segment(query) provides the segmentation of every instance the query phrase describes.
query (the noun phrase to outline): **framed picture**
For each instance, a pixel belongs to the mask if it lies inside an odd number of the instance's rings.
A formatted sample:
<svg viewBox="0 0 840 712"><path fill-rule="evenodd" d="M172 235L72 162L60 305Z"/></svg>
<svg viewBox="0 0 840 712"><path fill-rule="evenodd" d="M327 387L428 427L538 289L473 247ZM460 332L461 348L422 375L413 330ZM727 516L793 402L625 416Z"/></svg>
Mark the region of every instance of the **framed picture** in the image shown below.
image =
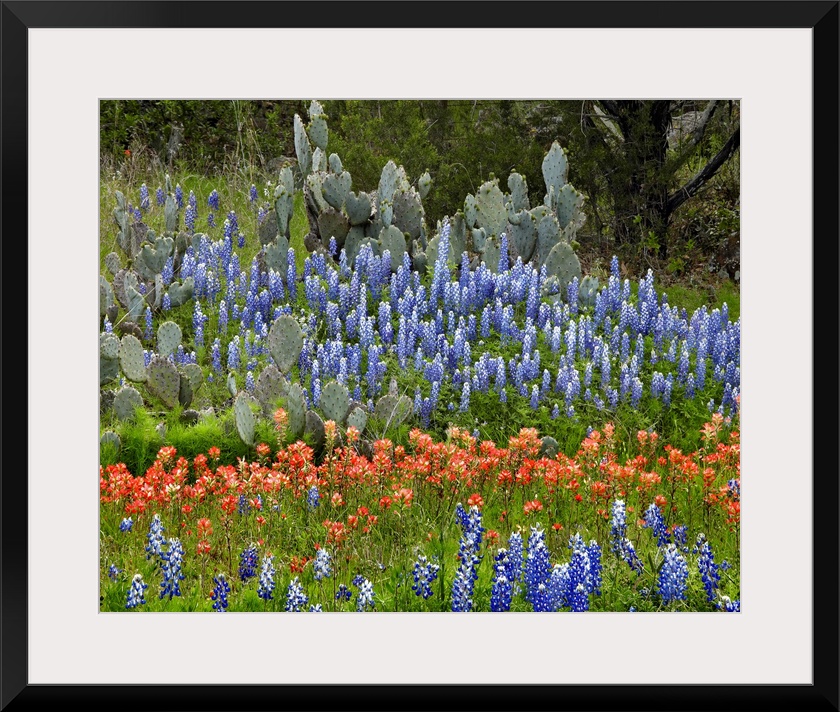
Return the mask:
<svg viewBox="0 0 840 712"><path fill-rule="evenodd" d="M822 276L822 264L838 265L838 2L563 2L475 3L101 2L2 2L2 218L8 375L27 374L25 418L17 391L7 397L5 473L2 479L2 709L16 710L73 702L130 709L158 708L164 700L178 709L407 709L428 707L638 709L838 709L838 481L834 457L824 455L837 433L836 407L817 408L816 394L837 395L837 295L833 274ZM708 155L712 162L739 153L743 235L737 260L744 315L737 324L743 371L740 446L747 478L739 520L740 580L737 612L620 608L571 613L455 616L441 609L310 616L271 615L253 607L222 617L211 603L189 612L118 610L101 604L103 511L108 495L90 471L100 467L99 403L92 394L103 365L94 353L92 324L103 212L102 157L107 150L130 159L134 144L101 145L101 102L295 99L312 114L307 129L314 146L318 100L577 100L608 129L624 100L705 99L695 118L718 99L737 105L737 129ZM279 186L265 186L265 213L280 221ZM175 392L152 391L153 397L186 406L182 384ZM497 236L477 218L469 221L481 244ZM384 506L409 506L411 496L396 488ZM177 136L161 137L158 155L178 150ZM233 369L230 405L245 403ZM162 185L161 216L177 192ZM25 439L27 470L20 472L18 443ZM232 421L245 442L250 418ZM253 234L262 230L256 193ZM557 203L547 177L546 207ZM28 334L23 350L9 335ZM328 494L315 486L314 505Z"/></svg>

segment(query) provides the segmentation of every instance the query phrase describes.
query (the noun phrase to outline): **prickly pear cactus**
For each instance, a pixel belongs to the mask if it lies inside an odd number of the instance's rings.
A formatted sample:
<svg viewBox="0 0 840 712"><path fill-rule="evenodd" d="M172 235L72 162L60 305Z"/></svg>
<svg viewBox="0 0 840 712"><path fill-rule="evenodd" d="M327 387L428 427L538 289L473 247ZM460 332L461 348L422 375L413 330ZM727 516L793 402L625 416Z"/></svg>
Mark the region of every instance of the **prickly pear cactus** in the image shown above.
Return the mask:
<svg viewBox="0 0 840 712"><path fill-rule="evenodd" d="M339 174L343 172L343 168L342 163L338 155L334 153L329 155L328 161L329 171L333 173Z"/></svg>
<svg viewBox="0 0 840 712"><path fill-rule="evenodd" d="M493 179L482 184L479 188L475 197L476 217L477 226L485 229L487 236L499 236L505 229L507 222L507 212L505 205L504 196L498 186L498 179Z"/></svg>
<svg viewBox="0 0 840 712"><path fill-rule="evenodd" d="M312 157L312 151L309 138L308 139L303 122L299 115L295 113L294 120L294 143L299 167L302 175L306 176L311 171Z"/></svg>
<svg viewBox="0 0 840 712"><path fill-rule="evenodd" d="M507 227L507 233L509 244L514 256L520 256L525 264L531 259L536 249L538 235L536 221L527 211L523 211L521 218L518 224L513 224L509 223Z"/></svg>
<svg viewBox="0 0 840 712"><path fill-rule="evenodd" d="M122 421L134 420L136 413L136 408L143 408L143 399L139 392L131 386L125 386L116 393L114 398L113 407L116 415Z"/></svg>
<svg viewBox="0 0 840 712"><path fill-rule="evenodd" d="M306 405L302 388L299 384L295 383L291 385L285 400L285 408L288 418L288 431L293 439L297 439L302 435L305 425Z"/></svg>
<svg viewBox="0 0 840 712"><path fill-rule="evenodd" d="M289 383L274 364L268 364L260 373L255 384L254 393L257 399L263 407L263 413L270 418L278 407L279 400L287 395L289 388Z"/></svg>
<svg viewBox="0 0 840 712"><path fill-rule="evenodd" d="M194 290L194 278L190 275L180 283L173 281L170 285L168 291L172 308L183 305L192 298Z"/></svg>
<svg viewBox="0 0 840 712"><path fill-rule="evenodd" d="M105 256L105 265L108 270L112 276L116 275L122 267L121 262L119 255L115 252L112 252Z"/></svg>
<svg viewBox="0 0 840 712"><path fill-rule="evenodd" d="M323 151L326 151L328 136L327 117L321 105L318 101L313 100L310 105L309 110L310 122L308 126L308 134L310 139L315 146Z"/></svg>
<svg viewBox="0 0 840 712"><path fill-rule="evenodd" d="M329 208L319 214L317 221L322 243L324 248L329 248L330 237L334 237L340 250L350 229L350 223L348 219L344 214L333 208Z"/></svg>
<svg viewBox="0 0 840 712"><path fill-rule="evenodd" d="M350 175L347 171L342 171L340 174L330 173L323 177L322 182L322 194L327 203L333 208L340 211L343 206L352 186L352 179Z"/></svg>
<svg viewBox="0 0 840 712"><path fill-rule="evenodd" d="M119 375L119 360L120 340L115 334L102 332L100 335L100 386L116 379Z"/></svg>
<svg viewBox="0 0 840 712"><path fill-rule="evenodd" d="M528 211L530 207L528 193L527 181L525 177L513 171L509 176L507 184L510 192L511 204L514 211L518 212L524 210Z"/></svg>
<svg viewBox="0 0 840 712"><path fill-rule="evenodd" d="M419 193L412 188L407 191L398 191L394 194L393 203L393 224L403 233L408 233L410 240L420 239L421 227L424 216L424 212Z"/></svg>
<svg viewBox="0 0 840 712"><path fill-rule="evenodd" d="M103 432L100 438L100 445L104 446L108 445L112 447L118 452L121 448L121 440L119 436L115 431L108 430Z"/></svg>
<svg viewBox="0 0 840 712"><path fill-rule="evenodd" d="M351 226L363 226L369 219L371 215L371 202L370 197L366 192L353 193L352 191L347 193L344 204L344 209L350 222Z"/></svg>
<svg viewBox="0 0 840 712"><path fill-rule="evenodd" d="M367 422L367 414L363 408L359 407L354 407L347 416L347 427L354 427L358 430L360 434L364 432Z"/></svg>
<svg viewBox="0 0 840 712"><path fill-rule="evenodd" d="M379 237L380 248L383 254L387 249L390 253L391 265L392 272L396 272L403 261L403 256L406 250L406 238L396 225L392 225L383 229Z"/></svg>
<svg viewBox="0 0 840 712"><path fill-rule="evenodd" d="M255 417L250 404L251 400L247 393L243 391L238 394L234 402L234 414L237 431L240 437L245 444L249 446L254 446L255 421Z"/></svg>
<svg viewBox="0 0 840 712"><path fill-rule="evenodd" d="M574 278L581 279L581 270L580 263L570 244L563 242L558 242L550 252L545 262L547 277L556 276L561 285L563 290Z"/></svg>
<svg viewBox="0 0 840 712"><path fill-rule="evenodd" d="M146 370L147 376L147 386L150 392L161 400L167 407L174 408L179 402L181 376L175 364L167 359L155 354L152 358Z"/></svg>
<svg viewBox="0 0 840 712"><path fill-rule="evenodd" d="M584 198L582 194L575 189L572 185L568 183L561 188L557 194L556 211L558 222L561 228L565 228L569 225L574 224L576 229L584 223L585 216L583 209Z"/></svg>
<svg viewBox="0 0 840 712"><path fill-rule="evenodd" d="M127 334L122 337L119 350L119 355L120 365L125 376L130 380L136 382L143 382L147 380L147 373L144 360L143 348L141 343L134 335Z"/></svg>
<svg viewBox="0 0 840 712"><path fill-rule="evenodd" d="M165 321L159 326L157 334L157 342L158 352L161 356L166 357L174 355L178 347L181 343L182 336L182 332L178 324L172 321Z"/></svg>
<svg viewBox="0 0 840 712"><path fill-rule="evenodd" d="M501 254L501 249L499 241L494 236L490 236L485 239L484 248L481 255L486 267L494 273L498 271Z"/></svg>
<svg viewBox="0 0 840 712"><path fill-rule="evenodd" d="M418 182L418 192L421 199L425 199L429 192L431 186L432 180L428 170L419 177Z"/></svg>
<svg viewBox="0 0 840 712"><path fill-rule="evenodd" d="M180 376L179 383L178 403L184 408L188 408L192 402L193 396L194 394L190 379L179 372Z"/></svg>
<svg viewBox="0 0 840 712"><path fill-rule="evenodd" d="M542 171L547 191L550 193L553 186L555 195L556 196L559 190L567 183L569 166L565 151L556 140L554 141L549 151L544 158L542 164ZM554 210L554 203L549 206Z"/></svg>
<svg viewBox="0 0 840 712"><path fill-rule="evenodd" d="M304 339L302 331L296 320L291 315L282 315L273 322L268 335L268 343L269 351L276 365L283 373L288 374L297 363L301 353Z"/></svg>
<svg viewBox="0 0 840 712"><path fill-rule="evenodd" d="M287 273L287 263L289 244L288 240L284 235L279 235L275 242L265 245L263 250L266 268L268 270L272 270L285 277Z"/></svg>
<svg viewBox="0 0 840 712"><path fill-rule="evenodd" d="M347 414L350 400L349 396L349 392L346 386L334 380L327 383L322 389L319 405L327 420L332 420L338 425L343 425Z"/></svg>
<svg viewBox="0 0 840 712"><path fill-rule="evenodd" d="M467 227L471 228L475 227L478 213L477 214L476 200L475 196L471 194L467 194L464 203L464 213Z"/></svg>
<svg viewBox="0 0 840 712"><path fill-rule="evenodd" d="M312 442L312 446L315 453L320 453L323 449L325 441L325 429L324 422L317 412L311 410L307 410L305 416L305 422L304 433Z"/></svg>
<svg viewBox="0 0 840 712"><path fill-rule="evenodd" d="M203 385L204 384L204 375L202 369L198 364L189 363L181 366L180 369L182 377L182 381L187 380L194 394Z"/></svg>
<svg viewBox="0 0 840 712"><path fill-rule="evenodd" d="M381 397L377 402L374 410L374 414L377 419L383 421L387 427L396 427L409 417L413 411L413 402L406 396L397 396L389 394Z"/></svg>
<svg viewBox="0 0 840 712"><path fill-rule="evenodd" d="M588 307L594 307L599 286L599 281L597 277L587 275L582 278L579 287L579 302L581 306Z"/></svg>
<svg viewBox="0 0 840 712"><path fill-rule="evenodd" d="M144 244L139 252L136 264L142 276L147 279L154 279L154 275L161 273L169 257L174 252L174 240L170 237L161 237L156 240L154 244Z"/></svg>

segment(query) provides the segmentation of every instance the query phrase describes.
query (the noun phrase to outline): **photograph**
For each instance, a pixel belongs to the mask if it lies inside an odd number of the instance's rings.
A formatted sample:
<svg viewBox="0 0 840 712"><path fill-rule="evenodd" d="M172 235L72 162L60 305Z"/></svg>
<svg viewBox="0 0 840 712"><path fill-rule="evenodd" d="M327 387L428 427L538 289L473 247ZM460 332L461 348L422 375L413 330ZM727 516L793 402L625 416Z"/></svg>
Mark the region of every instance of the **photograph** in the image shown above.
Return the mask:
<svg viewBox="0 0 840 712"><path fill-rule="evenodd" d="M100 105L99 359L100 389L100 610L110 612L740 612L740 106L738 100L482 100L101 100Z"/></svg>
<svg viewBox="0 0 840 712"><path fill-rule="evenodd" d="M0 709L91 708L210 710L576 709L600 710L838 710L838 608L837 345L838 181L838 0L628 0L498 3L392 4L229 0L2 1L2 204L7 382L27 382L25 401L8 389L4 477L0 475Z"/></svg>

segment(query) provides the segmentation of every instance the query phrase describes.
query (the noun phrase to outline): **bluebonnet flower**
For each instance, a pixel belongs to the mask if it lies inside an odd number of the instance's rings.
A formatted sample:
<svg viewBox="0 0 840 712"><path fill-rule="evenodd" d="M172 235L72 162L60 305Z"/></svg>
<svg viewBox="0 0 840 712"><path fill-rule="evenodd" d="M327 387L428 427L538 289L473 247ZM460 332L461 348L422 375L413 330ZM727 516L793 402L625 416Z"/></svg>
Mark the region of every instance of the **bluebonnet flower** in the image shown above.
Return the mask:
<svg viewBox="0 0 840 712"><path fill-rule="evenodd" d="M121 532L130 532L132 529L134 523L132 517L127 517L122 520L119 527Z"/></svg>
<svg viewBox="0 0 840 712"><path fill-rule="evenodd" d="M332 571L330 554L324 548L319 548L316 552L313 567L315 580L319 581L325 578L331 577Z"/></svg>
<svg viewBox="0 0 840 712"><path fill-rule="evenodd" d="M249 579L257 576L256 568L258 559L258 554L256 546L252 544L241 552L240 557L240 563L238 573L239 577L242 582L247 582Z"/></svg>
<svg viewBox="0 0 840 712"><path fill-rule="evenodd" d="M717 605L718 609L727 612L740 612L740 600L733 601L727 596L721 596L719 601Z"/></svg>
<svg viewBox="0 0 840 712"><path fill-rule="evenodd" d="M452 594L452 610L458 612L471 611L473 603L472 597L475 582L478 577L477 568L481 560L480 551L482 537L484 529L481 523L481 511L475 506L471 506L468 513L459 502L456 508L456 516L462 528L462 534L459 547L459 566L453 583Z"/></svg>
<svg viewBox="0 0 840 712"><path fill-rule="evenodd" d="M318 489L316 485L312 485L307 494L307 503L310 509L314 509L318 507L320 502L320 495Z"/></svg>
<svg viewBox="0 0 840 712"><path fill-rule="evenodd" d="M150 527L147 537L148 542L145 548L147 559L162 557L162 547L165 540L163 535L164 531L164 526L159 514L155 513L150 523Z"/></svg>
<svg viewBox="0 0 840 712"><path fill-rule="evenodd" d="M610 534L612 541L612 552L621 554L623 542L626 537L626 511L625 502L620 499L615 499L612 505L612 514Z"/></svg>
<svg viewBox="0 0 840 712"><path fill-rule="evenodd" d="M195 230L195 224L197 217L197 212L195 207L189 204L186 209L184 217L184 221L186 229L189 234L193 234Z"/></svg>
<svg viewBox="0 0 840 712"><path fill-rule="evenodd" d="M241 516L246 516L250 513L251 509L250 503L248 501L247 497L243 492L239 496L237 504L237 513Z"/></svg>
<svg viewBox="0 0 840 712"><path fill-rule="evenodd" d="M210 597L214 602L212 608L218 612L226 612L229 604L228 595L231 589L230 585L226 580L224 573L220 573L214 577L214 588Z"/></svg>
<svg viewBox="0 0 840 712"><path fill-rule="evenodd" d="M711 603L715 601L715 592L718 587L720 579L719 568L715 562L711 548L708 542L704 540L701 546L698 562L698 566L707 596L707 601Z"/></svg>
<svg viewBox="0 0 840 712"><path fill-rule="evenodd" d="M339 584L335 597L336 600L342 600L349 601L352 597L353 594L345 584Z"/></svg>
<svg viewBox="0 0 840 712"><path fill-rule="evenodd" d="M256 186L252 184L249 191L249 202L253 203L257 201L258 197L258 192Z"/></svg>
<svg viewBox="0 0 840 712"><path fill-rule="evenodd" d="M657 590L665 604L678 600L685 600L688 575L688 567L686 562L679 552L675 544L668 544L664 554L665 558L659 573Z"/></svg>
<svg viewBox="0 0 840 712"><path fill-rule="evenodd" d="M219 194L215 188L210 194L207 201L208 206L213 210L218 212L220 204L219 199Z"/></svg>
<svg viewBox="0 0 840 712"><path fill-rule="evenodd" d="M315 605L310 605L309 609L309 612L323 612L323 609L321 604L313 604Z"/></svg>
<svg viewBox="0 0 840 712"><path fill-rule="evenodd" d="M163 573L163 579L159 596L161 600L168 595L170 600L175 596L180 596L181 594L179 582L185 578L185 574L181 570L184 552L183 547L179 539L174 538L169 540L168 550L164 556Z"/></svg>
<svg viewBox="0 0 840 712"><path fill-rule="evenodd" d="M466 412L469 410L470 390L470 386L469 382L464 382L462 392L459 411L462 412Z"/></svg>
<svg viewBox="0 0 840 712"><path fill-rule="evenodd" d="M150 208L150 197L148 188L144 182L140 188L140 205L141 209L145 211Z"/></svg>
<svg viewBox="0 0 840 712"><path fill-rule="evenodd" d="M645 513L643 527L651 529L654 536L656 537L658 546L662 546L670 542L670 534L667 532L664 520L658 506L652 502Z"/></svg>
<svg viewBox="0 0 840 712"><path fill-rule="evenodd" d="M115 564L111 564L108 571L108 576L111 580L116 581L118 576L123 570L119 569Z"/></svg>
<svg viewBox="0 0 840 712"><path fill-rule="evenodd" d="M261 598L267 601L273 599L273 594L276 586L275 577L276 571L273 562L274 557L271 555L265 555L262 561L257 594Z"/></svg>
<svg viewBox="0 0 840 712"><path fill-rule="evenodd" d="M414 583L412 585L412 589L417 596L421 596L426 599L433 595L431 584L437 577L439 569L439 564L429 562L426 556L421 554L414 563L413 572Z"/></svg>
<svg viewBox="0 0 840 712"><path fill-rule="evenodd" d="M535 383L532 387L530 402L530 407L533 409L537 409L539 405L539 388Z"/></svg>
<svg viewBox="0 0 840 712"><path fill-rule="evenodd" d="M353 580L353 584L359 588L356 601L356 608L357 612L363 612L369 608L371 609L375 608L374 593L372 582L358 574Z"/></svg>
<svg viewBox="0 0 840 712"><path fill-rule="evenodd" d="M687 527L684 525L677 525L672 528L672 534L674 543L680 546L685 546L687 539Z"/></svg>
<svg viewBox="0 0 840 712"><path fill-rule="evenodd" d="M498 612L509 611L513 595L513 587L512 583L508 577L508 553L506 549L500 549L495 557L494 568L494 574L491 586L491 611Z"/></svg>
<svg viewBox="0 0 840 712"><path fill-rule="evenodd" d="M183 208L183 190L179 184L177 184L175 190L175 198L177 205L179 209Z"/></svg>
<svg viewBox="0 0 840 712"><path fill-rule="evenodd" d="M156 191L156 201L158 206L163 206L165 202L165 194L162 188L158 187Z"/></svg>
<svg viewBox="0 0 840 712"><path fill-rule="evenodd" d="M163 296L162 301L162 311L169 311L171 308L171 299L170 295L167 291Z"/></svg>
<svg viewBox="0 0 840 712"><path fill-rule="evenodd" d="M551 572L550 557L544 538L544 532L540 527L532 526L528 542L528 551L525 563L524 579L527 588L526 595L527 599L532 605L534 611L547 611L551 609L547 586Z"/></svg>
<svg viewBox="0 0 840 712"><path fill-rule="evenodd" d="M127 594L126 608L130 609L147 603L144 597L144 592L148 585L143 580L142 574L138 573L134 575L134 576Z"/></svg>
<svg viewBox="0 0 840 712"><path fill-rule="evenodd" d="M297 576L288 584L285 608L286 612L301 612L303 608L307 604L309 600L303 589L298 577Z"/></svg>

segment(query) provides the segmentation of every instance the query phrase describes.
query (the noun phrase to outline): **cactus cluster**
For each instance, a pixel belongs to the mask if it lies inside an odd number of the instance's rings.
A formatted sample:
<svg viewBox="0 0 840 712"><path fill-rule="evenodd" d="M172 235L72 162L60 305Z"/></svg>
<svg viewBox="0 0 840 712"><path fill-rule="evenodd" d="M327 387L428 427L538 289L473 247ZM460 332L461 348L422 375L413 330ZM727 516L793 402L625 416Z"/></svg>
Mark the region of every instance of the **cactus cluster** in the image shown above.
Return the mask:
<svg viewBox="0 0 840 712"><path fill-rule="evenodd" d="M321 251L329 254L332 240L337 251L330 255L335 258L344 249L348 264L352 266L362 247L368 243L376 256L389 252L394 272L402 264L406 252L412 259L427 248L427 232L422 199L427 195L431 184L431 176L426 172L418 179L416 187L411 184L403 167L389 160L383 168L377 190L370 192L352 192L352 176L344 169L338 154L326 154L328 134L325 115L320 104L314 100L309 107L310 122L306 127L299 116L295 115L295 143L299 167L303 176L303 188L309 228L304 244L310 252Z"/></svg>

